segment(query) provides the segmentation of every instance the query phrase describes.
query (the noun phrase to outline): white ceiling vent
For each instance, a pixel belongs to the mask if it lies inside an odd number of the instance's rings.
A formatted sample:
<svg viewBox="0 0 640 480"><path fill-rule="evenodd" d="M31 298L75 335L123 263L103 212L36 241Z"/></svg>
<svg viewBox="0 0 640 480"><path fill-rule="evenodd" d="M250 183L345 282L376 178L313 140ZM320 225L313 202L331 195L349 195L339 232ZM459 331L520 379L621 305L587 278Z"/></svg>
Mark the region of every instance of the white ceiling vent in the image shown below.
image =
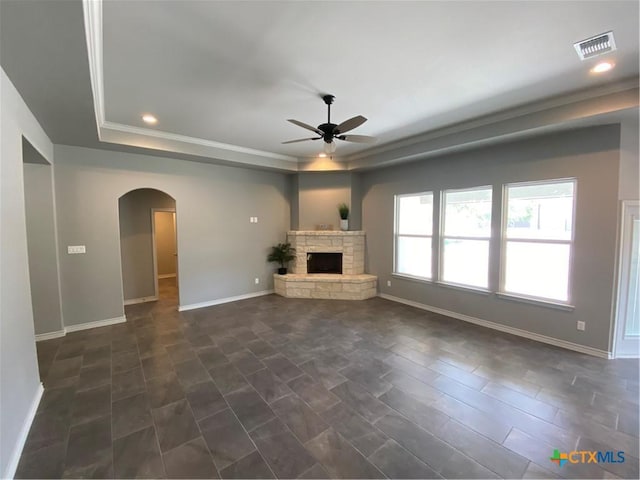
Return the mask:
<svg viewBox="0 0 640 480"><path fill-rule="evenodd" d="M575 43L574 46L581 60L585 60L604 54L611 52L616 50L615 42L612 31L610 31L582 41Z"/></svg>

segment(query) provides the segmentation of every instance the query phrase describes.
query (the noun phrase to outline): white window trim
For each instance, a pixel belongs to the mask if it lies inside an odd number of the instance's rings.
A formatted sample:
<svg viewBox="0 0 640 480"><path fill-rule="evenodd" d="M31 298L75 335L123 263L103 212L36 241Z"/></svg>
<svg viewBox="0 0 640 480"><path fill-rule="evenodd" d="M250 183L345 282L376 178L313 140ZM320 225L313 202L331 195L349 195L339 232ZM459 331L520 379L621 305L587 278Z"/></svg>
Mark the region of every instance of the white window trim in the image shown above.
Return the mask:
<svg viewBox="0 0 640 480"><path fill-rule="evenodd" d="M491 232L489 236L456 236L458 235L445 236L446 216L446 193L469 192L478 190L489 190L491 193L491 204L493 209L493 185L484 185L475 187L451 189L445 189L440 191L440 213L439 215L440 221L438 249L438 264L437 281L438 285L484 293L490 291L488 287L484 287L447 281L443 280L444 260L444 243L446 239L469 240L487 241L490 252L492 239ZM490 259L490 257L487 266L487 286L489 283Z"/></svg>
<svg viewBox="0 0 640 480"><path fill-rule="evenodd" d="M433 281L433 261L431 267L430 277L423 277L402 272L398 272L397 268L398 260L398 237L419 238L431 239L431 247L432 253L434 243L433 236L433 210L432 213L432 218L431 235L405 234L399 234L399 203L400 205L399 199L403 197L413 197L431 195L432 199L432 210L435 196L434 191L422 191L424 192L407 193L394 195L394 220L393 243L393 256L392 275L403 277L414 280L429 282Z"/></svg>
<svg viewBox="0 0 640 480"><path fill-rule="evenodd" d="M499 289L496 295L501 298L557 308L564 310L572 310L576 307L572 306L574 254L576 209L578 182L576 177L506 183L502 185L502 213L500 237L500 266ZM507 238L508 208L508 187L516 186L546 185L556 183L573 183L572 227L570 240L548 239ZM506 250L507 242L555 244L564 244L570 246L567 287L567 301L543 297L539 297L505 290L506 276Z"/></svg>

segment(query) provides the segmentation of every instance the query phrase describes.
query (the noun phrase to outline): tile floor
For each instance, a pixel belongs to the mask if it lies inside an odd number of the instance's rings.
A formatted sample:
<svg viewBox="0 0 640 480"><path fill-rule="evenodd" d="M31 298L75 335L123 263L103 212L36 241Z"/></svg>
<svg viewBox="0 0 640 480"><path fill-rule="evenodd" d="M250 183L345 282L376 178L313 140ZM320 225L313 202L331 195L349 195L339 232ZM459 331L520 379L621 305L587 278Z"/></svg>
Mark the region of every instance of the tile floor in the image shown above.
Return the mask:
<svg viewBox="0 0 640 480"><path fill-rule="evenodd" d="M623 360L608 361L540 344L377 298L361 302L285 299L274 295L183 313L175 312L175 287L165 280L160 301L126 308L127 323L74 333L64 338L38 343L38 356L45 392L18 467L17 478L135 478L499 478L638 478L638 361ZM624 450L625 463L569 464L560 467L549 460L555 450Z"/></svg>

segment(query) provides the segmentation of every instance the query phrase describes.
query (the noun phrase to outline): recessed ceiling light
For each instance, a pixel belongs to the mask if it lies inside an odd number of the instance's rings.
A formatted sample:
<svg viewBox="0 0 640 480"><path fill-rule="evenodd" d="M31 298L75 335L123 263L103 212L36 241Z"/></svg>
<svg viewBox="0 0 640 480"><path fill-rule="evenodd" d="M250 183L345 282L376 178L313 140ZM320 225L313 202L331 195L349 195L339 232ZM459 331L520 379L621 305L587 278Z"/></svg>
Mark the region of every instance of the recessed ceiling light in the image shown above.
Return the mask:
<svg viewBox="0 0 640 480"><path fill-rule="evenodd" d="M158 121L156 117L150 114L144 114L142 117L142 119L145 123L150 124L156 124Z"/></svg>
<svg viewBox="0 0 640 480"><path fill-rule="evenodd" d="M603 73L608 71L614 68L614 64L609 62L601 62L594 66L591 70L592 73Z"/></svg>
<svg viewBox="0 0 640 480"><path fill-rule="evenodd" d="M323 152L324 153L319 153L319 155L318 156L322 158L326 158L327 156L327 154Z"/></svg>

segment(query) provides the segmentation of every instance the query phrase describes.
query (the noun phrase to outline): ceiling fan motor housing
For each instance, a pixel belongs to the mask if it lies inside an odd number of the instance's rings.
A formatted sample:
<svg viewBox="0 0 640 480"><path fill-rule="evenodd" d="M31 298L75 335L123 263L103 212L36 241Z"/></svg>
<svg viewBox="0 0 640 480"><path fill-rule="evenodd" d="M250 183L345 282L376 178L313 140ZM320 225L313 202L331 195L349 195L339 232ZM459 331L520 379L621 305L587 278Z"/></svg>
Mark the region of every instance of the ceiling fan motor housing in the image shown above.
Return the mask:
<svg viewBox="0 0 640 480"><path fill-rule="evenodd" d="M334 134L336 134L335 128L337 127L337 124L329 123L320 124L317 128L323 132L323 140L327 143L331 143L333 139Z"/></svg>

